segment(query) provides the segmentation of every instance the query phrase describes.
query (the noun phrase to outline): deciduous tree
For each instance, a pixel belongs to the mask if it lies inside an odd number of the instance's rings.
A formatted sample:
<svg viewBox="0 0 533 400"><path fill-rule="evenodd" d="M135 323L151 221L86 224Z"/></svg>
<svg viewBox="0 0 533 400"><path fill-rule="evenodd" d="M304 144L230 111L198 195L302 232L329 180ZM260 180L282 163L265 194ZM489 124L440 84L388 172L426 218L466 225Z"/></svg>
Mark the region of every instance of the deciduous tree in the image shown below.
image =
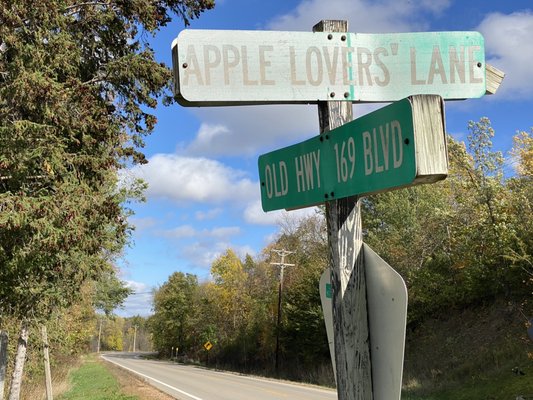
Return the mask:
<svg viewBox="0 0 533 400"><path fill-rule="evenodd" d="M185 274L181 272L174 272L164 284L155 291L153 308L154 312L153 316L149 320L149 328L153 336L154 347L164 354L170 355L171 348L179 347L185 351L189 348L195 331L194 318L194 313L195 309L194 304L198 287L197 276L190 274Z"/></svg>

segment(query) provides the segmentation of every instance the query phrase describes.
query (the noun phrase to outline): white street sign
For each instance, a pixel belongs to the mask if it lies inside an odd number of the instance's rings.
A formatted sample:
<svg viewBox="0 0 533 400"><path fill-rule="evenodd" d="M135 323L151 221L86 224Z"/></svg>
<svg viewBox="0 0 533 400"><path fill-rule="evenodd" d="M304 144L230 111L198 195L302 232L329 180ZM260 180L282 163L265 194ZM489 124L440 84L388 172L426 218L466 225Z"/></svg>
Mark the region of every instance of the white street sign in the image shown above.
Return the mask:
<svg viewBox="0 0 533 400"><path fill-rule="evenodd" d="M313 103L331 100L374 102L399 100L413 94L437 94L446 99L461 99L482 96L486 93L484 39L479 32L431 32L375 34L274 31L183 30L172 43L175 93L184 105L266 104L273 103Z"/></svg>

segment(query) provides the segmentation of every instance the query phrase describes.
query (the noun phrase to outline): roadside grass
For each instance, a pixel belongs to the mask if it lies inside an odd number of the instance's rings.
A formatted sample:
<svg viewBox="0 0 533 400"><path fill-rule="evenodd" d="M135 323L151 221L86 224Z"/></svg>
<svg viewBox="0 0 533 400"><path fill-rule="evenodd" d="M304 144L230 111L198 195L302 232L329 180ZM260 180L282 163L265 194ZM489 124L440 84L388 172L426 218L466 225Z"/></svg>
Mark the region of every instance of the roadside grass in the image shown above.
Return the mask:
<svg viewBox="0 0 533 400"><path fill-rule="evenodd" d="M526 400L533 399L533 363L531 363L519 369L520 373L513 372L511 367L502 369L503 372L496 374L492 374L474 379L469 382L457 383L447 388L443 388L430 393L420 393L417 389L409 390L404 390L402 394L402 400L491 400L510 399L508 400L522 399Z"/></svg>
<svg viewBox="0 0 533 400"><path fill-rule="evenodd" d="M403 400L498 400L533 399L533 343L527 335L524 323L524 313L530 315L533 309L522 310L522 306L505 299L496 299L495 301L456 310L450 310L448 315L440 315L427 320L409 332L406 348L404 372Z"/></svg>
<svg viewBox="0 0 533 400"><path fill-rule="evenodd" d="M80 367L72 372L69 379L70 387L67 391L58 397L58 400L139 400L138 396L130 396L122 393L120 385L113 375L108 371L102 363L98 361L96 355L89 355L84 358Z"/></svg>

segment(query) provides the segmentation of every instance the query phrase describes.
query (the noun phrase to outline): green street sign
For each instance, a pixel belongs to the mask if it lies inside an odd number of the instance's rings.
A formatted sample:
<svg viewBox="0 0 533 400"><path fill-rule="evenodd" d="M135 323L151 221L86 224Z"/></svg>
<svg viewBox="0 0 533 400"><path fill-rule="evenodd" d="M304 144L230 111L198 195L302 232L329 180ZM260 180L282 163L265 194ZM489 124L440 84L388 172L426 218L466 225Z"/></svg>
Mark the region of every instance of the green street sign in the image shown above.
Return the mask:
<svg viewBox="0 0 533 400"><path fill-rule="evenodd" d="M260 156L258 161L261 190L262 206L264 211L305 207L355 195L365 195L421 183L433 182L444 178L447 173L447 161L442 99L438 96L422 95L401 100L330 131L300 143Z"/></svg>

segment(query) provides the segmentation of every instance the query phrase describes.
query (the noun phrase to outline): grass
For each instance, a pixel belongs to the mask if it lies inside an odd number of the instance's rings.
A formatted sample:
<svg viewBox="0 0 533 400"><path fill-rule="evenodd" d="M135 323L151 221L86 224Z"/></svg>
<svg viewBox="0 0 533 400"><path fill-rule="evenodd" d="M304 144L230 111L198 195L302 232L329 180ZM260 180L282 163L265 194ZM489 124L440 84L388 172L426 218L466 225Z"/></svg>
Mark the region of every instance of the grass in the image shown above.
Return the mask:
<svg viewBox="0 0 533 400"><path fill-rule="evenodd" d="M414 379L405 385L402 400L494 400L507 399L514 400L522 397L526 400L533 400L533 360L523 360L519 363L508 362L496 370L488 370L491 368L488 364L484 364L488 372L482 375L477 371L469 374L467 368L456 367L465 375L462 380L457 379L454 374L447 374L455 378L447 383L441 381L437 386L427 382L421 384ZM517 364L519 373L513 369Z"/></svg>
<svg viewBox="0 0 533 400"><path fill-rule="evenodd" d="M533 343L527 336L521 310L514 304L500 299L493 303L461 310L450 310L447 316L427 320L414 331L410 332L405 359L403 400L514 400L518 398L533 400ZM520 369L520 373L513 372L516 366ZM533 310L529 309L525 311L529 316Z"/></svg>
<svg viewBox="0 0 533 400"><path fill-rule="evenodd" d="M425 395L419 395L404 393L401 400L492 400L509 399L513 400L521 396L525 399L533 399L533 381L530 376L533 374L533 368L526 368L526 376L517 376L513 374L503 377L498 377L494 379L489 379L466 385L441 391L433 394Z"/></svg>
<svg viewBox="0 0 533 400"><path fill-rule="evenodd" d="M59 400L138 400L138 396L129 396L121 393L120 385L110 372L92 355L87 357L83 362L79 369L72 372L70 376L70 389L57 398Z"/></svg>
<svg viewBox="0 0 533 400"><path fill-rule="evenodd" d="M529 366L523 370L525 376L516 375L509 371L509 373L492 379L481 379L476 382L464 385L460 385L456 387L441 391L428 395L418 395L406 393L402 393L402 400L493 400L508 399L513 400L521 396L525 399L533 399L533 380L531 377L533 374L533 366Z"/></svg>

